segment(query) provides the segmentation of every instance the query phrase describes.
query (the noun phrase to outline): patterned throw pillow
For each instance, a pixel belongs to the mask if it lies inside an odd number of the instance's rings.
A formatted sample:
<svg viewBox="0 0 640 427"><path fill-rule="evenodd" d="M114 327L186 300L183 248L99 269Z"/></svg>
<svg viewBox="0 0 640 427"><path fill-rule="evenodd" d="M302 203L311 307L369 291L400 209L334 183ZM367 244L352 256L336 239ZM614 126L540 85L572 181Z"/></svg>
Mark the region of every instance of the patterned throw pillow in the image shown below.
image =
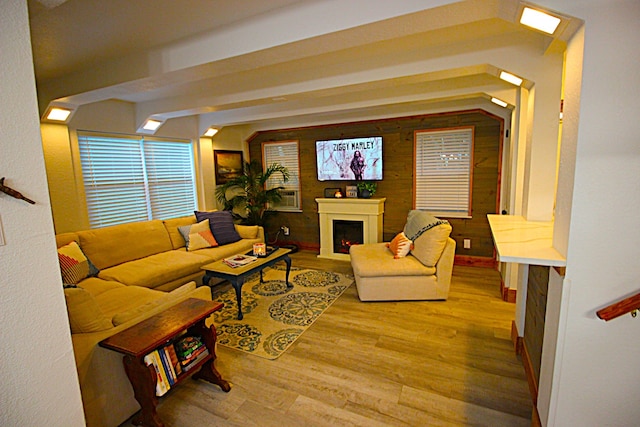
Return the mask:
<svg viewBox="0 0 640 427"><path fill-rule="evenodd" d="M412 241L407 238L403 231L393 238L391 242L386 245L391 251L394 255L394 260L406 256L412 248Z"/></svg>
<svg viewBox="0 0 640 427"><path fill-rule="evenodd" d="M73 241L72 242L62 247L58 248L58 256L63 282L65 287L72 287L87 277L98 275L99 271L91 262L82 251L77 242Z"/></svg>
<svg viewBox="0 0 640 427"><path fill-rule="evenodd" d="M212 233L219 245L223 245L239 241L241 238L234 225L233 218L230 211L222 211L208 212L194 211L198 223L208 218Z"/></svg>
<svg viewBox="0 0 640 427"><path fill-rule="evenodd" d="M186 243L186 247L187 251L193 251L199 249L214 247L218 246L218 243L214 237L210 229L208 220L204 220L192 225L178 227L179 232L183 235Z"/></svg>

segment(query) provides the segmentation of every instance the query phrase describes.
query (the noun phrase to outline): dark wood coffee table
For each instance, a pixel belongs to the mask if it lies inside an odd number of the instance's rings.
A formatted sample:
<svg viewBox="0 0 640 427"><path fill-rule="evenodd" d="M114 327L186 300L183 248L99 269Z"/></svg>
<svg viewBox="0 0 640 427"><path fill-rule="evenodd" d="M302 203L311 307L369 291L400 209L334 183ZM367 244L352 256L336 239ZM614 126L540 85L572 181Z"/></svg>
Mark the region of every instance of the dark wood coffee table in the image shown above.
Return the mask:
<svg viewBox="0 0 640 427"><path fill-rule="evenodd" d="M283 260L286 264L286 284L288 289L292 288L289 282L289 277L291 265L291 260L289 256L291 249L280 248L265 258L260 258L256 261L244 266L234 268L228 265L221 260L206 265L202 267L206 272L202 283L209 283L209 280L214 277L223 279L229 281L235 289L238 308L238 320L243 319L241 300L241 290L246 278L259 271L261 284L263 280L262 271L263 269Z"/></svg>
<svg viewBox="0 0 640 427"><path fill-rule="evenodd" d="M157 379L155 369L144 362L144 357L154 350L164 346L185 332L190 335L200 336L210 354L200 361L193 369L179 375L173 387L195 372L193 378L202 379L218 385L227 393L230 389L230 384L222 377L214 366L216 335L214 326L207 327L204 322L212 313L223 308L222 303L190 298L168 309L100 342L100 346L123 354L124 369L132 385L135 397L141 407L141 411L133 418L134 425L160 427L164 426L157 413L156 383Z"/></svg>

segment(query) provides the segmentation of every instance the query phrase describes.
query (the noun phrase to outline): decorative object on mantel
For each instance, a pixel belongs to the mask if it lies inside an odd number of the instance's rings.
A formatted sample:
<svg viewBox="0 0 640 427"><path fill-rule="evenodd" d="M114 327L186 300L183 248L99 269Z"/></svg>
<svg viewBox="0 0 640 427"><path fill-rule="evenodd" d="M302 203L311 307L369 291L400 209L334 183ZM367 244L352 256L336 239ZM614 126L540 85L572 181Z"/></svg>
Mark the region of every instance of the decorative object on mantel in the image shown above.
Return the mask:
<svg viewBox="0 0 640 427"><path fill-rule="evenodd" d="M360 197L367 199L374 195L376 193L377 189L377 184L376 182L368 181L362 181L357 183L357 189L358 187Z"/></svg>
<svg viewBox="0 0 640 427"><path fill-rule="evenodd" d="M1 191L8 195L17 199L20 199L25 201L31 204L35 204L35 201L32 200L26 197L21 193L9 187L4 185L5 177L0 178L0 191Z"/></svg>
<svg viewBox="0 0 640 427"><path fill-rule="evenodd" d="M358 196L358 191L357 186L346 186L346 190L345 190L347 199L348 198L357 198Z"/></svg>
<svg viewBox="0 0 640 427"><path fill-rule="evenodd" d="M324 197L327 198L337 198L342 197L342 192L341 188L325 188L324 191ZM340 193L340 196L337 196L338 193Z"/></svg>

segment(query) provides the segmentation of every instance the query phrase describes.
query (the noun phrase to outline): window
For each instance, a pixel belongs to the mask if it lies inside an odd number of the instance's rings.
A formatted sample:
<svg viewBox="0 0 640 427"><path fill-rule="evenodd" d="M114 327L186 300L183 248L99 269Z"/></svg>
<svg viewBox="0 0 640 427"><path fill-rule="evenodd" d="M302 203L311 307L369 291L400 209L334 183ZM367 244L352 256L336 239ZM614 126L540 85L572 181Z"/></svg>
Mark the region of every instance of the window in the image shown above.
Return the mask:
<svg viewBox="0 0 640 427"><path fill-rule="evenodd" d="M281 191L282 199L278 204L271 206L273 210L286 211L301 212L301 203L300 180L298 146L298 141L282 141L278 142L273 142L263 143L262 147L263 153L263 164L265 168L273 163L277 163L287 168L289 175L289 179L285 184L280 174L273 175L267 182L267 189L281 186L285 189Z"/></svg>
<svg viewBox="0 0 640 427"><path fill-rule="evenodd" d="M193 214L196 206L196 198L193 161L193 149L190 141L178 140L165 140L135 136L113 136L84 133L78 133L78 139L84 186L90 226L96 228L123 223L156 219L165 219Z"/></svg>
<svg viewBox="0 0 640 427"><path fill-rule="evenodd" d="M474 128L470 127L444 130L424 131L416 131L415 136L415 208L427 211L437 216L464 218L471 218L473 137Z"/></svg>

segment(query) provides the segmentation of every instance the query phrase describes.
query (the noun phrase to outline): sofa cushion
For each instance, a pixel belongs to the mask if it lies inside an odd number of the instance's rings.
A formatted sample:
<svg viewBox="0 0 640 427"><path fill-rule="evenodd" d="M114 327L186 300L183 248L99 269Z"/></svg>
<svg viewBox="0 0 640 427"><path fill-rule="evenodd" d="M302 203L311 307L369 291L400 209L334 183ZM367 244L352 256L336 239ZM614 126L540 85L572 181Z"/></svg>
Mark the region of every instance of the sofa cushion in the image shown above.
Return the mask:
<svg viewBox="0 0 640 427"><path fill-rule="evenodd" d="M209 221L206 219L195 224L178 227L179 232L183 237L185 241L187 251L193 251L199 249L219 246L213 235L210 228Z"/></svg>
<svg viewBox="0 0 640 427"><path fill-rule="evenodd" d="M152 289L134 286L123 286L125 287L115 288L96 296L95 299L98 305L111 324L112 324L112 319L116 314L130 310L163 297L166 293Z"/></svg>
<svg viewBox="0 0 640 427"><path fill-rule="evenodd" d="M189 275L200 272L200 267L205 264L211 261L209 257L192 252L187 252L183 250L171 250L115 266L101 271L99 277L103 279L116 281L131 286L137 286L149 288L154 288Z"/></svg>
<svg viewBox="0 0 640 427"><path fill-rule="evenodd" d="M242 240L240 236L236 230L231 212L227 211L203 212L199 211L195 211L196 220L199 222L205 219L209 219L211 231L219 245L224 245Z"/></svg>
<svg viewBox="0 0 640 427"><path fill-rule="evenodd" d="M403 231L402 233L397 234L387 246L396 259L406 256L409 252L412 246L412 241L407 238Z"/></svg>
<svg viewBox="0 0 640 427"><path fill-rule="evenodd" d="M69 285L75 285L82 280L88 277L94 276L98 274L98 270L80 248L77 242L73 241L68 244L59 248L58 249L58 256L62 277L63 283L65 287Z"/></svg>
<svg viewBox="0 0 640 427"><path fill-rule="evenodd" d="M159 306L180 297L188 294L196 288L196 283L192 281L154 300L150 301L128 310L115 314L112 319L112 324L115 326L125 323L149 312Z"/></svg>
<svg viewBox="0 0 640 427"><path fill-rule="evenodd" d="M413 247L410 253L426 266L430 267L434 267L440 258L445 247L449 236L452 230L451 225L447 222L440 224L425 231L414 241Z"/></svg>
<svg viewBox="0 0 640 427"><path fill-rule="evenodd" d="M94 297L82 288L66 288L64 292L69 320L72 334L87 333L103 331L111 328L112 324L102 311Z"/></svg>
<svg viewBox="0 0 640 427"><path fill-rule="evenodd" d="M246 225L242 225L236 224L235 226L236 230L241 238L244 239L256 239L258 236L259 229L257 225L250 226Z"/></svg>
<svg viewBox="0 0 640 427"><path fill-rule="evenodd" d="M372 244L354 245L350 247L350 253L353 270L355 275L362 277L395 276L423 276L434 275L436 271L435 267L428 267L419 262L415 257L411 256L395 259L387 247L385 243L374 243ZM388 285L393 286L392 281Z"/></svg>
<svg viewBox="0 0 640 427"><path fill-rule="evenodd" d="M162 221L158 220L145 221L123 224L78 232L80 239L79 243L85 253L100 270L130 261L142 258L159 253L172 250L172 245L167 231Z"/></svg>
<svg viewBox="0 0 640 427"><path fill-rule="evenodd" d="M178 228L182 226L186 226L195 224L196 220L194 215L190 215L188 216L163 220L163 223L171 241L172 247L174 249L178 249L185 246L186 243L183 237Z"/></svg>
<svg viewBox="0 0 640 427"><path fill-rule="evenodd" d="M416 210L411 210L408 215L406 224L403 231L409 240L415 241L420 235L428 230L441 224L448 224L447 220L441 220L424 211Z"/></svg>
<svg viewBox="0 0 640 427"><path fill-rule="evenodd" d="M100 294L107 291L117 288L124 287L125 285L118 282L105 280L97 277L90 277L80 282L77 286L82 288L88 292L95 297Z"/></svg>

